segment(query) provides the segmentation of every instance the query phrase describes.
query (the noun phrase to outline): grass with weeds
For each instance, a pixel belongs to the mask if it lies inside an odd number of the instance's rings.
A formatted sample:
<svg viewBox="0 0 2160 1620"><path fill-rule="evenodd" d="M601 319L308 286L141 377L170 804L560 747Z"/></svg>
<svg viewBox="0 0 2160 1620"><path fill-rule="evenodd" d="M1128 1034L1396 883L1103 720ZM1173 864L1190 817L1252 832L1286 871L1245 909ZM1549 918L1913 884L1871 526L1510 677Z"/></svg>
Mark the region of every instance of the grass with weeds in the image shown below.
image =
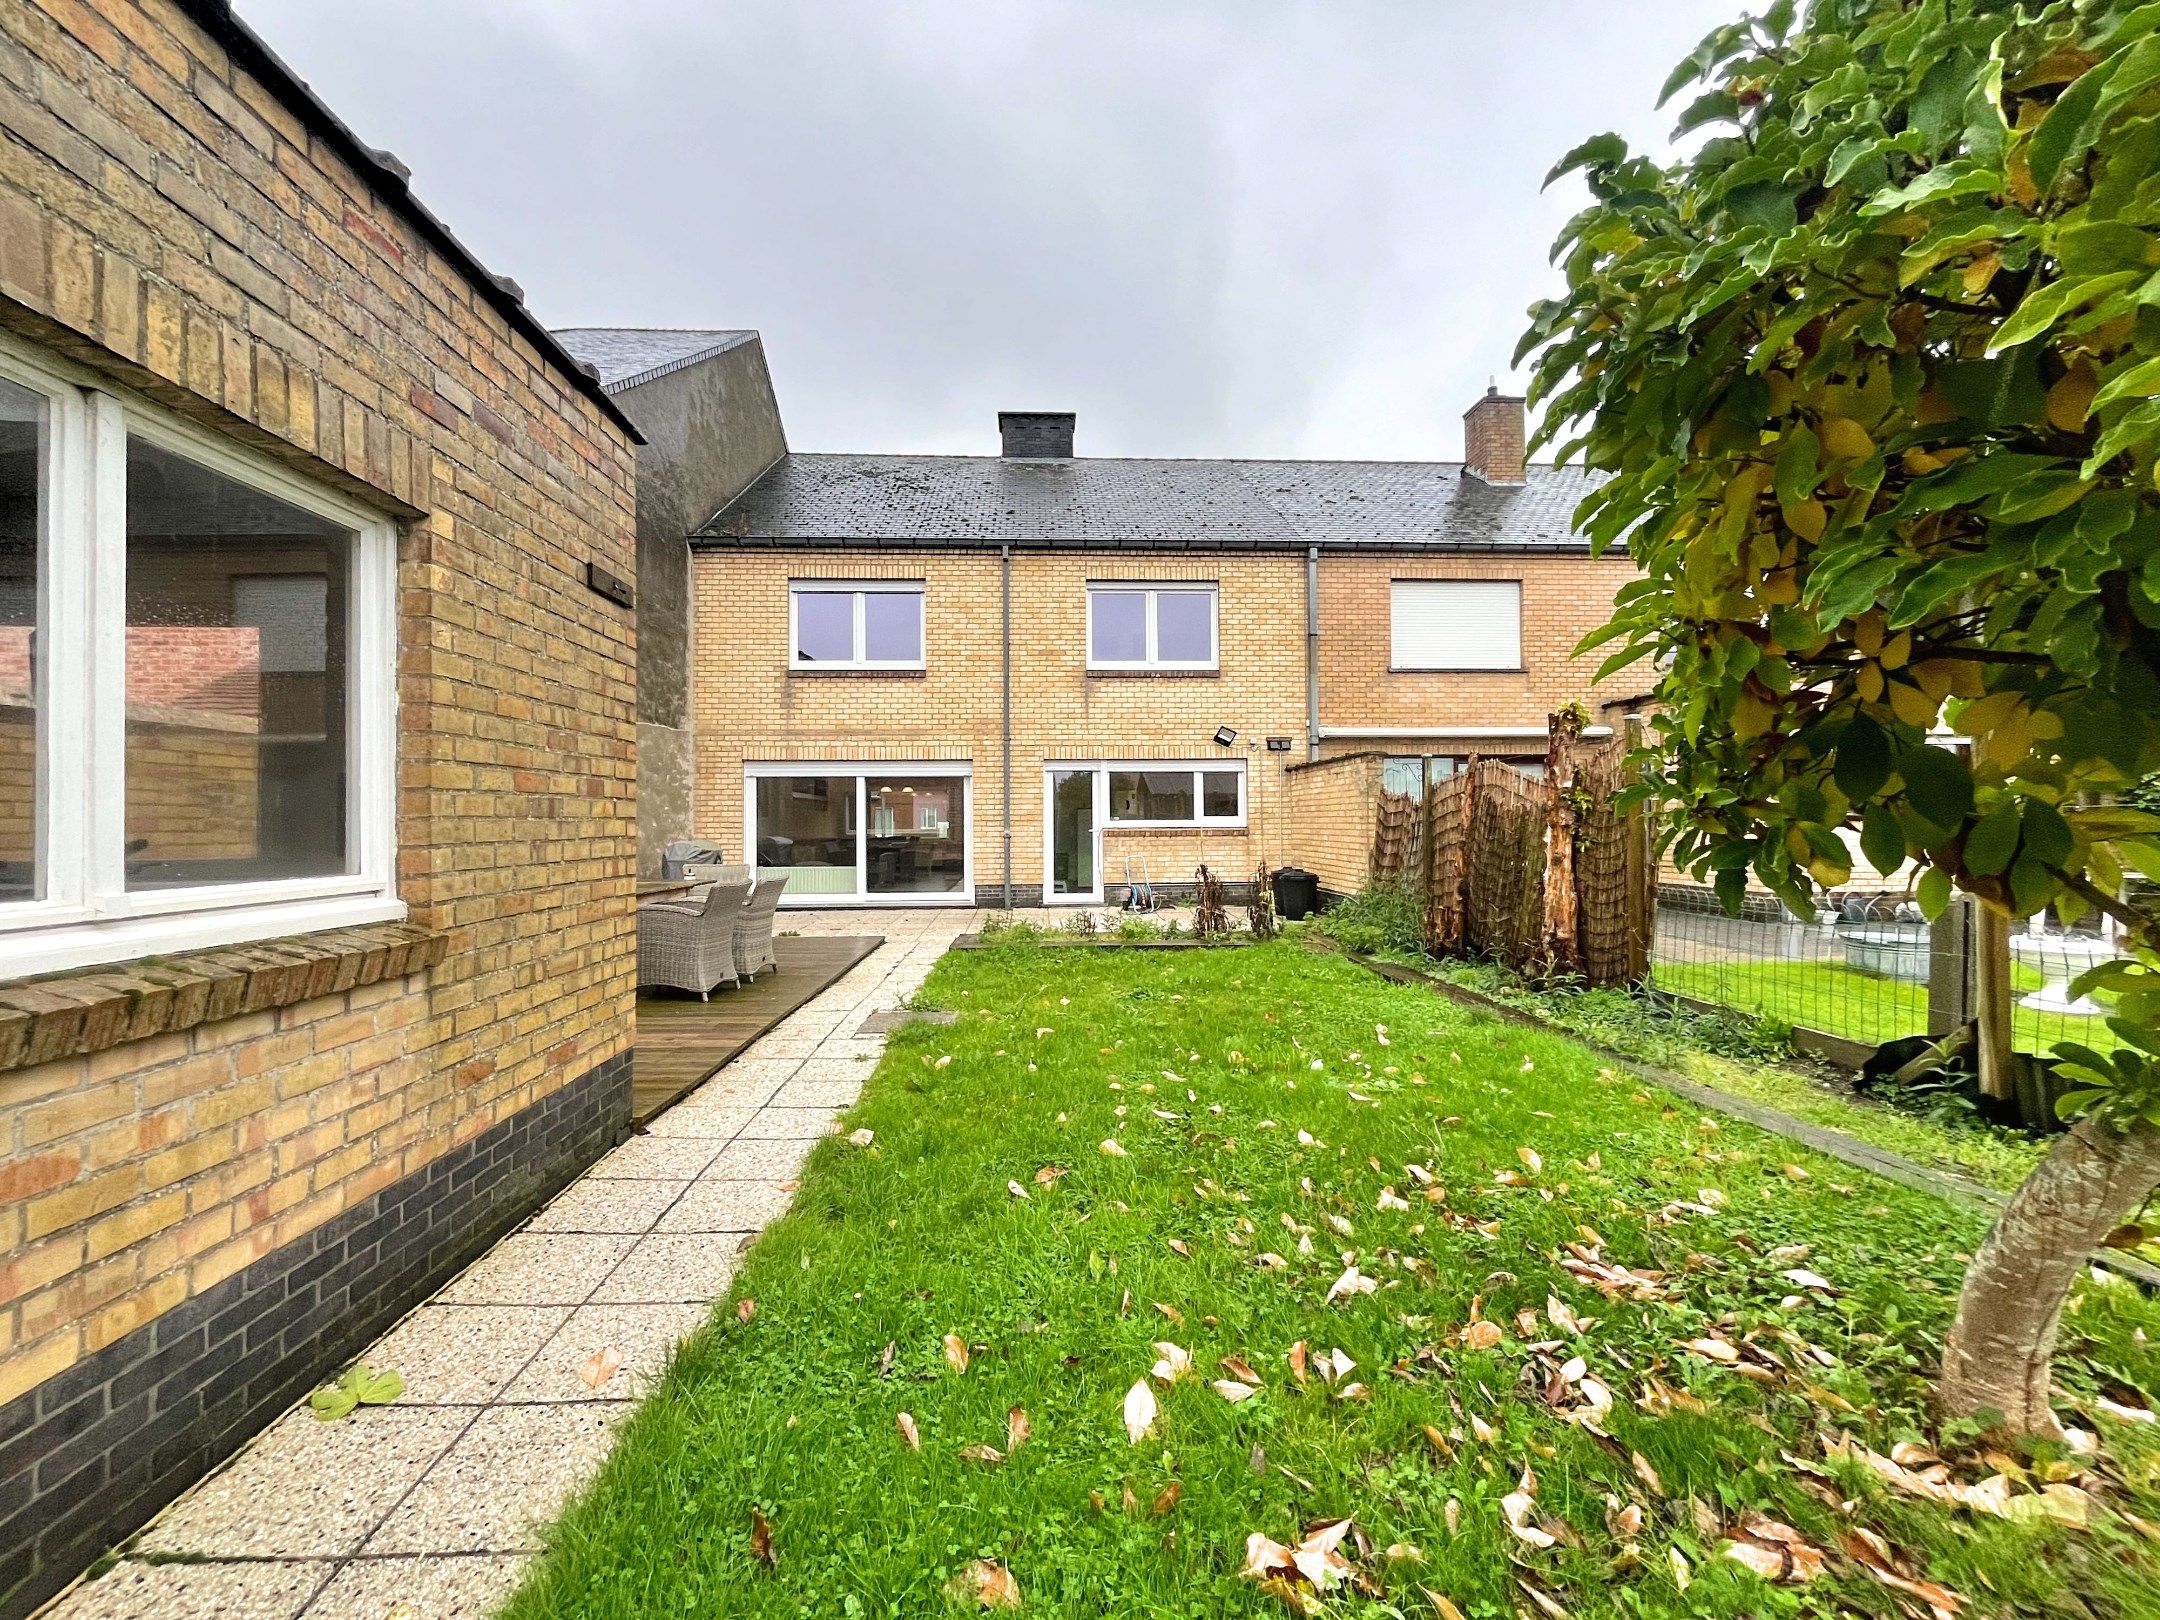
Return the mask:
<svg viewBox="0 0 2160 1620"><path fill-rule="evenodd" d="M2108 1460L2081 1468L2056 1450L2012 1466L2016 1520L1915 1499L1823 1445L1841 1432L1880 1453L1928 1434L1927 1380L1978 1217L1694 1110L1609 1071L1573 1040L1503 1024L1287 942L1222 953L1075 952L1021 942L945 958L924 991L961 1020L899 1032L846 1125L875 1137L821 1143L790 1212L763 1235L714 1321L682 1351L507 1612L515 1620L673 1615L905 1616L978 1612L984 1560L1015 1582L1022 1612L1048 1616L1285 1616L1284 1601L1238 1573L1254 1532L1287 1545L1326 1520L1356 1519L1340 1549L1360 1583L1331 1586L1325 1611L1350 1618L1440 1613L1427 1591L1484 1620L1560 1605L1576 1616L1899 1614L1899 1598L1838 1550L1841 1532L1874 1530L1901 1572L1965 1594L1968 1614L2143 1615L2160 1608L2153 1549L2122 1512L2160 1519L2160 1449L2149 1426L2097 1416ZM2082 1410L2099 1391L2139 1406L2160 1382L2160 1312L2125 1285L2091 1285L2067 1319L2058 1380ZM1771 1519L1824 1557L1814 1580L1772 1583L1719 1551L1727 1537ZM1160 1408L1136 1444L1123 1411L1137 1382ZM2034 1512L2040 1501L2089 1513L2082 1528ZM1258 1386L1239 1402L1210 1387L1219 1378ZM1957 1456L1960 1481L1997 1467Z"/></svg>

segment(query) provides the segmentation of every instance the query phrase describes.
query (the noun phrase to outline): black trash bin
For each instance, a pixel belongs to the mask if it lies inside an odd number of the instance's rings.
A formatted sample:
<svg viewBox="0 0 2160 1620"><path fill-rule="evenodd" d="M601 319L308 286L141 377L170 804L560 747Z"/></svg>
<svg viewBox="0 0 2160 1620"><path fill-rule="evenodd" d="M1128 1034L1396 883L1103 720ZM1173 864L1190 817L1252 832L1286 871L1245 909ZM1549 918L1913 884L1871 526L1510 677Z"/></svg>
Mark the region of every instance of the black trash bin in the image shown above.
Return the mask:
<svg viewBox="0 0 2160 1620"><path fill-rule="evenodd" d="M1283 868L1274 873L1273 884L1275 905L1278 917L1290 921L1302 921L1318 909L1318 876L1311 871L1298 868Z"/></svg>

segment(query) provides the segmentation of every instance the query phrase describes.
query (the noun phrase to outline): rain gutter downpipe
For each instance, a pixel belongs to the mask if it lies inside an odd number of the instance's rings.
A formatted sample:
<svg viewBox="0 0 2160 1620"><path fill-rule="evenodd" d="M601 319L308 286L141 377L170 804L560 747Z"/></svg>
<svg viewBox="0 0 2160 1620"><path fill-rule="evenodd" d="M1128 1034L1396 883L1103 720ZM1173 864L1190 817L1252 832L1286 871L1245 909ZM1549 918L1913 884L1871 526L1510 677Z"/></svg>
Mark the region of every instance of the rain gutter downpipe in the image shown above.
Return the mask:
<svg viewBox="0 0 2160 1620"><path fill-rule="evenodd" d="M1319 651L1320 625L1318 598L1318 571L1319 549L1316 545L1307 548L1306 569L1307 648L1306 655L1308 759L1317 762L1321 755Z"/></svg>
<svg viewBox="0 0 2160 1620"><path fill-rule="evenodd" d="M1012 814L1012 655L1011 588L1012 546L1008 543L1001 546L1001 758L1002 906L1008 913L1013 907L1012 882L1013 827Z"/></svg>

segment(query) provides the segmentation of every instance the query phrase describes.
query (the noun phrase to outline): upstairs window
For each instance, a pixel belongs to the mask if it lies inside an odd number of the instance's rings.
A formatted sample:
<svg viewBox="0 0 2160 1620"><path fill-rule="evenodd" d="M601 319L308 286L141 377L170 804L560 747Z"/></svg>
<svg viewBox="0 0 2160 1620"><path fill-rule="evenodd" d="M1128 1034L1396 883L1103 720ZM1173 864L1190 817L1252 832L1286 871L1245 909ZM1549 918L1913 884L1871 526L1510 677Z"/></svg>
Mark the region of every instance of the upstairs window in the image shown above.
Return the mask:
<svg viewBox="0 0 2160 1620"><path fill-rule="evenodd" d="M1397 671L1512 671L1522 669L1520 581L1507 580L1395 580L1391 586L1391 668Z"/></svg>
<svg viewBox="0 0 2160 1620"><path fill-rule="evenodd" d="M1103 583L1088 586L1088 668L1099 670L1211 670L1217 667L1217 588L1213 585L1154 585Z"/></svg>
<svg viewBox="0 0 2160 1620"><path fill-rule="evenodd" d="M376 515L73 369L0 343L0 978L402 916L394 891L395 548L391 525Z"/></svg>
<svg viewBox="0 0 2160 1620"><path fill-rule="evenodd" d="M790 668L799 670L852 669L908 670L925 668L923 619L924 587L921 582L852 582L802 581L790 584L791 649Z"/></svg>

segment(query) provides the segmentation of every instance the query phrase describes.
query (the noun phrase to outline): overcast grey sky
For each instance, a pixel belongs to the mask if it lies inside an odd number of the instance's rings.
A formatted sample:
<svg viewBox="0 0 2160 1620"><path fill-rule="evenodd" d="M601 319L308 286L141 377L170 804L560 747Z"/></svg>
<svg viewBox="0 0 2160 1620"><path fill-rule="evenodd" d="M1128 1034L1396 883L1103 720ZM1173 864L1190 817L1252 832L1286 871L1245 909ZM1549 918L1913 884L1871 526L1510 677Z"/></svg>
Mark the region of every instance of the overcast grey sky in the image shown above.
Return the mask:
<svg viewBox="0 0 2160 1620"><path fill-rule="evenodd" d="M1659 142L1670 120L1650 106L1669 66L1743 0L912 0L364 0L240 0L240 11L361 135L411 164L416 192L492 269L515 276L549 324L752 326L762 332L795 449L991 452L996 409L1077 409L1082 454L1455 458L1462 410L1507 365L1528 302L1552 289L1548 244L1585 195L1574 181L1537 193L1552 160L1583 136L1608 127Z"/></svg>

